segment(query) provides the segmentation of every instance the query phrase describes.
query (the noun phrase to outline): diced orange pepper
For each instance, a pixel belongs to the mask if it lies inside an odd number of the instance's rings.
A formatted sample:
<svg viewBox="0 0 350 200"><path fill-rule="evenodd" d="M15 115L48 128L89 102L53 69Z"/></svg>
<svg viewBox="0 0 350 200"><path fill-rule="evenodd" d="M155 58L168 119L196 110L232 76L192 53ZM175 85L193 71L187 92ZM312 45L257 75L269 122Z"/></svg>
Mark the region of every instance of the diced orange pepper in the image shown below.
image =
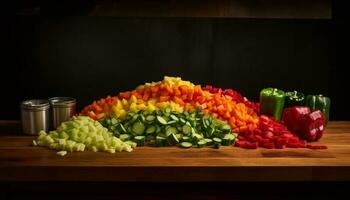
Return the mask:
<svg viewBox="0 0 350 200"><path fill-rule="evenodd" d="M91 116L91 118L96 120L96 115L93 111L89 111L89 113L88 114L90 118Z"/></svg>
<svg viewBox="0 0 350 200"><path fill-rule="evenodd" d="M192 90L188 90L187 96L187 100L191 101L192 99L193 101L193 91Z"/></svg>
<svg viewBox="0 0 350 200"><path fill-rule="evenodd" d="M159 87L156 85L154 86L153 86L150 88L152 92L153 93L157 93L159 91Z"/></svg>
<svg viewBox="0 0 350 200"><path fill-rule="evenodd" d="M182 94L187 94L188 92L188 88L189 90L188 86L184 85L179 86L180 89Z"/></svg>
<svg viewBox="0 0 350 200"><path fill-rule="evenodd" d="M176 96L173 97L174 102L179 103L177 104L184 105L185 104L184 101L180 98Z"/></svg>
<svg viewBox="0 0 350 200"><path fill-rule="evenodd" d="M98 105L97 104L93 104L93 107L95 108L93 108L96 113L99 113L103 112L103 109Z"/></svg>
<svg viewBox="0 0 350 200"><path fill-rule="evenodd" d="M181 92L178 87L174 87L173 90L173 94L176 96L181 96Z"/></svg>
<svg viewBox="0 0 350 200"><path fill-rule="evenodd" d="M170 96L159 96L159 101L162 102L168 101L170 98Z"/></svg>
<svg viewBox="0 0 350 200"><path fill-rule="evenodd" d="M105 113L100 113L96 115L96 119L98 120L102 119L105 115Z"/></svg>
<svg viewBox="0 0 350 200"><path fill-rule="evenodd" d="M131 95L131 92L122 92L118 95L122 98L125 99L129 99Z"/></svg>
<svg viewBox="0 0 350 200"><path fill-rule="evenodd" d="M170 96L169 92L167 90L163 90L160 92L160 96Z"/></svg>
<svg viewBox="0 0 350 200"><path fill-rule="evenodd" d="M165 87L166 91L170 94L173 94L173 87L172 89L169 85L165 85Z"/></svg>
<svg viewBox="0 0 350 200"><path fill-rule="evenodd" d="M148 101L151 95L150 92L146 92L143 94L143 98L141 98L145 101Z"/></svg>

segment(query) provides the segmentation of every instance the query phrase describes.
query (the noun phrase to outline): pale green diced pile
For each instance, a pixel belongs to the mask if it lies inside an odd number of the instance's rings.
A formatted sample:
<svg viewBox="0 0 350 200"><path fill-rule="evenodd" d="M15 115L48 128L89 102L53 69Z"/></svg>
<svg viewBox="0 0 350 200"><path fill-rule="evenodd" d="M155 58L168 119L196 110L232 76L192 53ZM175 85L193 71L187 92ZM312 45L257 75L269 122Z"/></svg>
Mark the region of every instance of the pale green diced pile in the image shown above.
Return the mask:
<svg viewBox="0 0 350 200"><path fill-rule="evenodd" d="M121 141L120 139L116 137L98 122L86 116L77 116L68 121L64 122L58 127L56 131L50 131L47 135L47 133L41 130L37 139L33 141L33 145L45 146L58 151L58 155L64 156L66 153L64 152L83 151L86 149L94 151L94 152L101 151L112 153L124 151L130 152L136 147L136 143L130 141L126 142Z"/></svg>

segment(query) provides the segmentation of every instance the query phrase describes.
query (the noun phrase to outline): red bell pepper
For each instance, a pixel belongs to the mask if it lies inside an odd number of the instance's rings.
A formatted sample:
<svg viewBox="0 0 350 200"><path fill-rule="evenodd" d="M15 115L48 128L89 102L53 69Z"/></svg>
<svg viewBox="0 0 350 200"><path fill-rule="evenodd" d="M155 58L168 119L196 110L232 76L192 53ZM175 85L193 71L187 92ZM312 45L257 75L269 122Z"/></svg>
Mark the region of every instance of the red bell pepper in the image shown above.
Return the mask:
<svg viewBox="0 0 350 200"><path fill-rule="evenodd" d="M303 106L295 106L293 107L285 108L283 113L282 120L288 128L291 131L295 133L300 129L301 121L304 115L309 114L311 111L309 107Z"/></svg>
<svg viewBox="0 0 350 200"><path fill-rule="evenodd" d="M294 106L296 107L286 108L284 111L282 119L287 127L288 127L288 129L297 134L298 134L299 137L308 141L316 141L322 137L324 130L325 120L324 115L320 110L316 110L312 112L311 111L308 107L298 106Z"/></svg>
<svg viewBox="0 0 350 200"><path fill-rule="evenodd" d="M325 118L323 113L319 110L316 110L306 115L305 114L302 120L301 128L299 132L300 133L300 137L305 139L309 141L315 141L319 140L322 136L324 131L325 125Z"/></svg>

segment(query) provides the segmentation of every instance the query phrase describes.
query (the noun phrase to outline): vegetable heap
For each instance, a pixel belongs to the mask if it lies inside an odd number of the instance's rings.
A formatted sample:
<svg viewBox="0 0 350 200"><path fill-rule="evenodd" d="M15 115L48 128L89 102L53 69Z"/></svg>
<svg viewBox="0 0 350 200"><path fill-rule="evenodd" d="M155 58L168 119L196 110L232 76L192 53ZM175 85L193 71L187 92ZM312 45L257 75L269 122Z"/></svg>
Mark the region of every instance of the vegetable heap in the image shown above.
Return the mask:
<svg viewBox="0 0 350 200"><path fill-rule="evenodd" d="M315 141L321 137L328 118L330 100L326 97L314 95L308 95L305 102L303 93L293 92L286 92L273 88L263 89L260 94L260 103L252 102L234 90L217 88L208 85L203 88L199 85L173 77L166 77L159 82L146 83L131 91L122 92L115 96L109 96L93 102L82 110L81 115L85 115L99 121L112 132L123 141L132 141L141 146L147 143L157 146L178 145L184 147L196 146L201 147L212 144L216 147L233 144L239 147L253 149L260 147L267 148L300 148L323 149L327 147L320 145L308 145L306 141ZM303 103L312 109L304 115L296 113L294 106L299 106ZM292 117L298 117L297 124ZM315 115L319 116L316 121ZM293 108L288 111L288 107ZM302 127L297 129L294 127Z"/></svg>
<svg viewBox="0 0 350 200"><path fill-rule="evenodd" d="M94 151L94 152L101 151L112 153L124 151L130 152L134 148L136 147L136 144L130 141L126 142L121 141L120 139L116 137L99 123L99 122L85 116L78 116L74 117L68 121L64 122L58 127L56 131L50 131L48 134L42 130L39 134L37 140L33 140L33 144L36 145L48 147L51 149L59 150L57 154L64 156L67 152L79 151L83 151L86 149Z"/></svg>
<svg viewBox="0 0 350 200"><path fill-rule="evenodd" d="M245 103L234 101L231 96L220 93L211 93L208 91L202 89L200 85L195 85L190 82L181 80L181 78L168 77L166 76L163 81L148 83L139 86L133 91L122 92L117 96L104 98L85 107L81 113L82 115L86 115L96 120L99 120L106 116L112 116L120 119L124 119L129 111L133 112L137 112L141 110L152 111L160 110L170 108L172 111L180 113L193 111L200 107L203 109L203 113L208 114L215 118L218 118L229 123L235 133L250 128L256 128L259 122L259 118L256 112L252 108L248 107Z"/></svg>
<svg viewBox="0 0 350 200"><path fill-rule="evenodd" d="M195 111L179 113L177 112L172 112L170 108L168 108L162 111L149 111L129 112L124 120L113 117L106 117L100 120L101 124L109 129L123 141L131 140L137 143L138 146L143 146L147 142L154 146L163 146L178 145L185 148L188 148L194 145L198 147L211 146L212 144L215 148L219 148L221 144L227 146L233 144L238 134L232 133L231 128L228 124L223 121L204 114L201 109Z"/></svg>

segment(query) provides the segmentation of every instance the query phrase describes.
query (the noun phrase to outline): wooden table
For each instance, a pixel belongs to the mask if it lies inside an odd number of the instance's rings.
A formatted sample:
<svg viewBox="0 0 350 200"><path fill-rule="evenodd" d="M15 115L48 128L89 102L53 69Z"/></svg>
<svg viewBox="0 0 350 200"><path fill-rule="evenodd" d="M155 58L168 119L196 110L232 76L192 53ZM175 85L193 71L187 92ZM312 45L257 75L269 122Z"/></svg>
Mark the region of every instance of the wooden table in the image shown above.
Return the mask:
<svg viewBox="0 0 350 200"><path fill-rule="evenodd" d="M128 182L132 181L159 182L189 182L193 181L200 182L216 181L220 182L235 181L350 181L350 122L330 122L323 137L319 143L328 145L328 150L293 149L271 150L260 148L256 150L250 150L231 147L224 147L219 149L207 148L198 148L184 149L173 147L156 148L152 147L140 147L130 153L125 152L112 154L100 152L96 153L87 151L70 153L63 157L56 155L55 151L40 147L35 147L30 144L35 137L21 135L18 128L20 122L0 121L0 181L113 181L119 181Z"/></svg>

